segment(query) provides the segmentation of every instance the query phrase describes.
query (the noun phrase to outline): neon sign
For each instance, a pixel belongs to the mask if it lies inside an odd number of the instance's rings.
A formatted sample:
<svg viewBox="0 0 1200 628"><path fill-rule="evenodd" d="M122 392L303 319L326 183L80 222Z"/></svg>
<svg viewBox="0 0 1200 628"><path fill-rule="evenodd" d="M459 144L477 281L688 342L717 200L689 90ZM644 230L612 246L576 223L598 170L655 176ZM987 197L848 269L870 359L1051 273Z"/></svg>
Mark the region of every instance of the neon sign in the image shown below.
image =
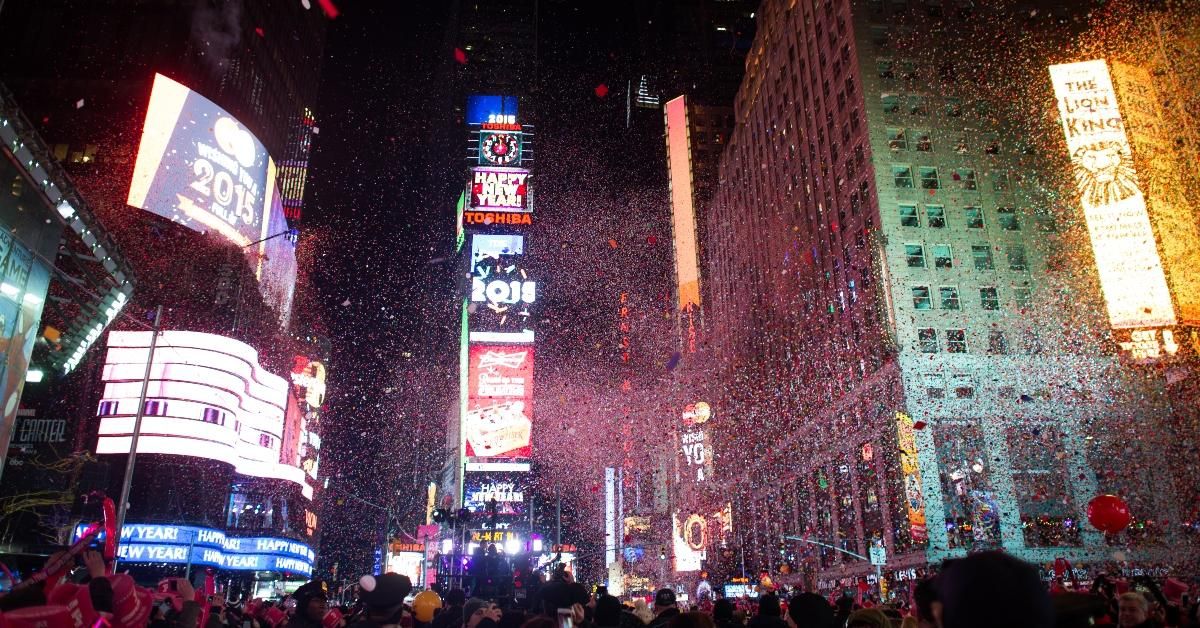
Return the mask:
<svg viewBox="0 0 1200 628"><path fill-rule="evenodd" d="M530 174L528 170L516 168L503 168L482 167L474 169L471 190L471 208L478 209L509 211L531 211L529 204L529 186Z"/></svg>
<svg viewBox="0 0 1200 628"><path fill-rule="evenodd" d="M118 558L123 561L134 562L200 565L238 571L270 571L295 573L307 576L311 575L315 554L306 544L289 539L273 537L229 537L222 531L203 527L143 524L127 524L122 527ZM87 526L81 524L75 528L73 540L79 540Z"/></svg>

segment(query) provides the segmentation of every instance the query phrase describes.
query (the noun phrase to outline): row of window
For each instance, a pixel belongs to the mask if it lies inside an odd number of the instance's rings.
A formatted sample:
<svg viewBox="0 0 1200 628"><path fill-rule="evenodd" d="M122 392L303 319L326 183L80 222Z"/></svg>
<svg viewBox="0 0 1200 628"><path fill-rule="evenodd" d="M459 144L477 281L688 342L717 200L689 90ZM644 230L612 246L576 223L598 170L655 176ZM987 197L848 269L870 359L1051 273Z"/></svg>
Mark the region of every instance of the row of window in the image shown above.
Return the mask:
<svg viewBox="0 0 1200 628"><path fill-rule="evenodd" d="M911 150L918 152L932 152L934 148L931 131L927 129L909 129L898 127L887 127L888 148L894 153ZM995 138L988 138L984 143L983 152L988 155L1000 155L1000 141ZM964 155L971 152L970 144L964 134L954 142L954 152Z"/></svg>
<svg viewBox="0 0 1200 628"><path fill-rule="evenodd" d="M934 98L924 94L912 94L904 96L896 93L883 93L880 97L880 102L884 113L893 114L905 113L911 115L925 117L930 116L933 109ZM943 116L950 118L959 118L963 116L964 108L961 99L954 97L947 97L935 99L942 104L940 112ZM976 114L982 117L987 114L987 101L980 100L976 105Z"/></svg>
<svg viewBox="0 0 1200 628"><path fill-rule="evenodd" d="M944 177L937 166L918 166L916 170L917 178L914 178L914 168L908 164L891 164L891 171L894 187L901 189L913 189L918 182L921 189L930 190L942 189L951 186L964 190L973 191L978 191L978 179L975 169L966 167L951 168L949 174L950 183L944 182Z"/></svg>
<svg viewBox="0 0 1200 628"><path fill-rule="evenodd" d="M937 291L941 310L961 310L962 306L958 286L938 286ZM934 310L933 292L930 286L921 285L911 287L914 310ZM998 289L991 286L979 287L980 307L984 310L1000 310L1000 303ZM1031 290L1027 287L1013 287L1014 297L1018 307L1027 307L1031 298Z"/></svg>
<svg viewBox="0 0 1200 628"><path fill-rule="evenodd" d="M169 403L165 400L146 400L143 409L143 416L169 416ZM202 422L222 426L226 425L228 414L215 408L207 407L203 409ZM99 416L113 416L119 413L120 401L105 400L100 402L97 414ZM272 448L276 442L273 436L262 432L259 436L259 445L266 448ZM241 424L235 421L235 431L241 433Z"/></svg>
<svg viewBox="0 0 1200 628"><path fill-rule="evenodd" d="M971 245L971 256L975 270L995 270L995 265L991 245ZM930 247L933 260L933 267L941 269L950 269L955 267L952 245L947 244L935 244ZM924 244L919 243L904 243L906 266L912 268L928 268ZM1028 262L1024 246L1017 244L1006 246L1006 254L1009 270L1023 271L1028 269Z"/></svg>
<svg viewBox="0 0 1200 628"><path fill-rule="evenodd" d="M1017 209L1013 207L996 207L997 225L1004 231L1021 231L1021 223ZM921 216L917 205L912 203L898 203L898 210L901 226L910 227L922 227ZM981 206L969 205L962 208L964 226L969 229L982 229L986 227L985 213ZM946 227L946 214L944 205L927 204L925 208L926 223L931 228L941 229Z"/></svg>
<svg viewBox="0 0 1200 628"><path fill-rule="evenodd" d="M938 330L934 328L917 328L918 349L923 353L937 353L941 351L941 344L939 338ZM964 329L958 329L945 329L943 333L946 342L945 351L949 353L970 353ZM1009 345L1006 334L1001 330L989 330L988 339L988 354L1000 355L1009 353Z"/></svg>

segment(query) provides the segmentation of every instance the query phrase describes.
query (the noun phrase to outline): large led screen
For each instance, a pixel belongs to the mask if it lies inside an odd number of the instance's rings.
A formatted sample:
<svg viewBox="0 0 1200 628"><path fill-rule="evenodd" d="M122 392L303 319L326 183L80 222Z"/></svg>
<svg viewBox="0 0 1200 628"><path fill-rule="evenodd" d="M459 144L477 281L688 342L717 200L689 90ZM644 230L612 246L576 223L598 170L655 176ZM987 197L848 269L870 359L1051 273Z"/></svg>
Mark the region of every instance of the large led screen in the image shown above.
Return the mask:
<svg viewBox="0 0 1200 628"><path fill-rule="evenodd" d="M1049 71L1058 102L1068 152L1071 159L1076 186L1091 240L1099 279L1107 307L1110 323L1113 328L1157 327L1175 325L1176 318L1143 193L1134 165L1130 146L1106 61L1099 60L1050 66Z"/></svg>
<svg viewBox="0 0 1200 628"><path fill-rule="evenodd" d="M270 571L294 573L306 576L311 575L315 554L307 545L294 540L275 537L255 537L251 538L229 537L222 531L204 527L150 524L124 524L121 530L118 557L122 562L188 564L240 571ZM81 524L75 528L73 541L80 539L88 527Z"/></svg>
<svg viewBox="0 0 1200 628"><path fill-rule="evenodd" d="M284 440L300 438L299 430L285 430L289 382L264 370L259 364L257 351L245 343L219 335L182 331L163 331L160 335L150 371L137 454L166 454L202 458L230 464L242 475L285 480L299 485L305 497L312 497L312 489L294 458L284 461L285 454L299 450L299 443ZM130 451L133 427L146 368L151 332L111 331L102 376L104 392L97 412L100 422L96 454L125 454Z"/></svg>
<svg viewBox="0 0 1200 628"><path fill-rule="evenodd" d="M489 501L496 500L496 516L503 521L526 516L526 485L529 477L527 473L515 472L504 473L493 472L491 473L467 473L464 480L464 506L477 514L487 515Z"/></svg>
<svg viewBox="0 0 1200 628"><path fill-rule="evenodd" d="M128 204L157 214L199 232L216 231L240 246L245 246L268 236L275 174L271 159L262 143L236 119L214 103L181 84L162 75L156 74L128 196Z"/></svg>
<svg viewBox="0 0 1200 628"><path fill-rule="evenodd" d="M473 234L471 248L471 288L468 307L470 313L469 328L473 342L486 337L495 342L532 342L533 305L536 301L537 286L530 271L525 264L524 237L516 235Z"/></svg>
<svg viewBox="0 0 1200 628"><path fill-rule="evenodd" d="M530 189L531 175L528 170L519 168L479 167L472 170L471 196L471 209L484 210L518 212L532 212L532 205L530 201Z"/></svg>
<svg viewBox="0 0 1200 628"><path fill-rule="evenodd" d="M492 122L501 119L515 118L518 113L518 99L514 96L488 95L471 95L467 97L466 124L480 124Z"/></svg>
<svg viewBox="0 0 1200 628"><path fill-rule="evenodd" d="M485 399L469 399L464 428L466 446L465 453L468 458L529 458L531 454L532 404L528 399Z"/></svg>
<svg viewBox="0 0 1200 628"><path fill-rule="evenodd" d="M532 397L534 351L532 346L509 346L475 345L469 348L469 371L468 394L470 398L512 398L527 399Z"/></svg>

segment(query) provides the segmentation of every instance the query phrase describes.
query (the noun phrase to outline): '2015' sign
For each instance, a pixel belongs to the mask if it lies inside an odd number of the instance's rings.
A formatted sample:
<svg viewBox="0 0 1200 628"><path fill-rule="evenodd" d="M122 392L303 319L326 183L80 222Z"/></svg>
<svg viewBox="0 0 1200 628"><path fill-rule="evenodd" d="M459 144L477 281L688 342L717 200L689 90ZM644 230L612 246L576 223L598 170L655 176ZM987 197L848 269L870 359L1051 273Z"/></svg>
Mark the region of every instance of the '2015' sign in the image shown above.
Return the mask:
<svg viewBox="0 0 1200 628"><path fill-rule="evenodd" d="M471 300L477 302L488 301L489 303L500 304L504 303L513 304L520 302L530 304L535 302L536 294L536 282L515 280L509 281L499 279L488 282L478 278L473 278Z"/></svg>

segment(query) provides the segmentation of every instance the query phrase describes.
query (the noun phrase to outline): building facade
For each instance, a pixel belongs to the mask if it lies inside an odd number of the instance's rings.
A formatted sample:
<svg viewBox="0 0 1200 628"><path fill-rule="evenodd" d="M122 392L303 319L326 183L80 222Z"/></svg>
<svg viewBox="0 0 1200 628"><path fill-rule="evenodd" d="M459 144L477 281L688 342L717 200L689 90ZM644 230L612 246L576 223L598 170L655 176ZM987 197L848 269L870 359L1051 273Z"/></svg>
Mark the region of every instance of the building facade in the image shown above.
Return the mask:
<svg viewBox="0 0 1200 628"><path fill-rule="evenodd" d="M1034 125L997 96L1004 81L1020 81L1014 68L975 66L967 37L952 38L943 28L950 20L982 31L1012 7L990 12L958 2L830 2L764 2L735 109L735 128L721 163L720 187L707 222L705 276L712 296L705 310L721 386L719 406L734 417L717 440L720 481L733 492L734 533L754 568L773 574L797 571L821 589L834 589L871 570L864 557L873 546L886 548L885 587L910 578L918 567L983 548L999 548L1040 564L1061 556L1080 564L1105 560L1113 544L1128 548L1135 561L1161 560L1177 532L1159 522L1174 518L1173 487L1149 476L1162 431L1145 430L1168 410L1161 386L1123 368L1104 319L1098 286L1076 251L1081 227L1077 210L1057 200L1059 162L1042 154L1023 131ZM1106 492L1128 500L1136 523L1117 539L1086 525L1086 503ZM801 537L838 548L830 549L784 536Z"/></svg>

